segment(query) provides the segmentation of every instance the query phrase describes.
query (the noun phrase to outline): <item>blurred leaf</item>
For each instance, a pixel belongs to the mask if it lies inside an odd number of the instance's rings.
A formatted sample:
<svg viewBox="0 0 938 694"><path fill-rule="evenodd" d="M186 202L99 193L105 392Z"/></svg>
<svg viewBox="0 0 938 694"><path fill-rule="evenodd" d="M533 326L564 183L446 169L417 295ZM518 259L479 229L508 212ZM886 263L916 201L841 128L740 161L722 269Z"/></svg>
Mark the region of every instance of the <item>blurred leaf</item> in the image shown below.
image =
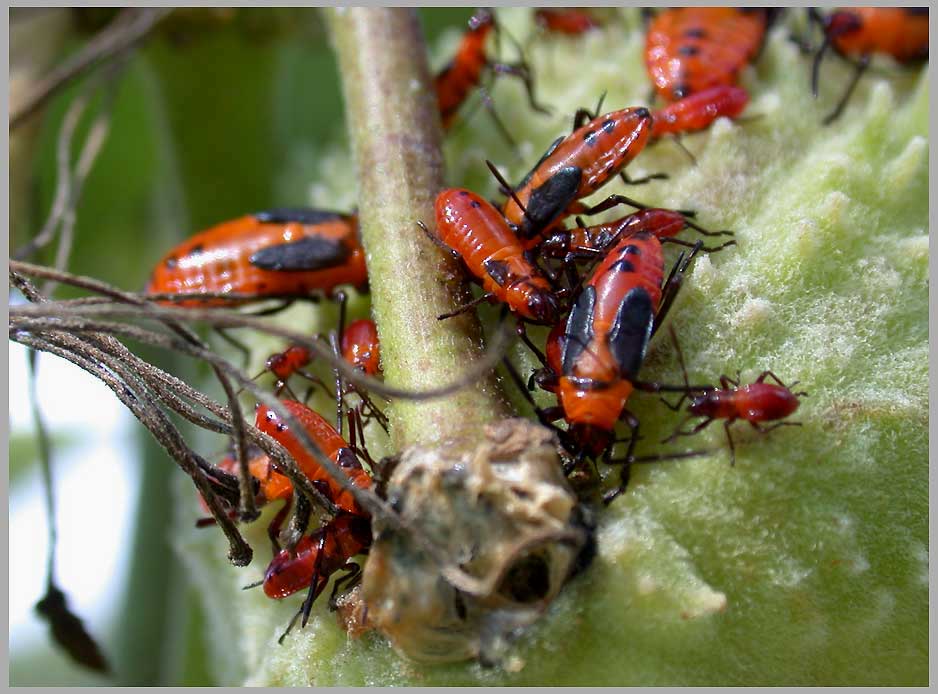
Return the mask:
<svg viewBox="0 0 938 694"><path fill-rule="evenodd" d="M22 481L26 475L39 461L39 454L37 438L33 432L25 433L11 433L9 441L9 482L12 486ZM50 433L53 458L53 466L56 457L62 454L70 447L80 442L82 437L78 432L59 429L54 429Z"/></svg>

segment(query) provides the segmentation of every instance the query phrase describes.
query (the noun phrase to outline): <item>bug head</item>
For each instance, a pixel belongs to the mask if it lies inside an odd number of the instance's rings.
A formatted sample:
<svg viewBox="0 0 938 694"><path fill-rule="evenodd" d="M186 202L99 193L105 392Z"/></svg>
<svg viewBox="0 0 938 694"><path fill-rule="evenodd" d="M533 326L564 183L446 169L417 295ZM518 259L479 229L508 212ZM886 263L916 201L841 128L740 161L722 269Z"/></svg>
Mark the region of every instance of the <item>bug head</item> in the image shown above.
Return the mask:
<svg viewBox="0 0 938 694"><path fill-rule="evenodd" d="M525 303L526 309L526 317L530 320L540 324L551 325L558 322L560 314L560 310L558 301L555 295L548 291L531 291L527 294Z"/></svg>

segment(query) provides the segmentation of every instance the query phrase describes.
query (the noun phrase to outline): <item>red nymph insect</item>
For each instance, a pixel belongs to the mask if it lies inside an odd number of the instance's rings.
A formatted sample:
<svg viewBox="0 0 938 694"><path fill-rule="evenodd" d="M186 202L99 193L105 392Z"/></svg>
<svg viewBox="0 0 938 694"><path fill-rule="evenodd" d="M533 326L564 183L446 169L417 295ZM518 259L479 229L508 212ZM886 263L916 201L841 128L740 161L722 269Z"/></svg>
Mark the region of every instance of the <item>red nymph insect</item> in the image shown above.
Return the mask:
<svg viewBox="0 0 938 694"><path fill-rule="evenodd" d="M601 22L586 8L537 8L534 14L535 22L543 31L570 36L577 36L602 26Z"/></svg>
<svg viewBox="0 0 938 694"><path fill-rule="evenodd" d="M363 288L368 282L363 250L358 239L356 216L309 209L278 209L246 216L220 224L197 234L170 251L157 265L146 288L147 293L202 294L234 294L237 298L220 298L178 302L185 306L233 305L266 298L305 297L319 291L329 295L336 287L347 284Z"/></svg>
<svg viewBox="0 0 938 694"><path fill-rule="evenodd" d="M477 88L481 91L484 104L491 114L497 126L508 141L512 142L510 135L495 112L491 99L481 85L482 77L487 70L497 74L508 74L519 78L523 82L532 109L544 113L549 113L545 108L537 104L533 94L533 83L528 66L524 63L510 64L490 60L486 52L486 42L490 34L497 29L494 15L486 10L479 10L469 21L469 29L463 37L452 60L435 77L435 89L441 118L444 129L448 129L452 124L459 110L471 92Z"/></svg>
<svg viewBox="0 0 938 694"><path fill-rule="evenodd" d="M349 513L360 515L364 513L351 492L345 489L328 474L308 451L277 413L265 405L258 405L255 417L255 426L282 444L293 457L304 474L318 486L338 508ZM337 463L358 488L368 488L371 484L371 478L363 468L356 455L349 445L323 417L303 404L292 400L285 400L281 403L301 424L305 431L324 454ZM271 476L283 476L279 473L271 471Z"/></svg>
<svg viewBox="0 0 938 694"><path fill-rule="evenodd" d="M559 303L548 281L524 255L524 251L517 237L496 208L480 196L465 189L446 189L436 197L435 213L438 236L434 237L421 225L434 240L462 262L473 278L483 286L485 294L456 311L461 312L484 300L494 300L506 305L519 316L534 323L553 324L559 319Z"/></svg>
<svg viewBox="0 0 938 694"><path fill-rule="evenodd" d="M725 419L724 428L730 449L731 465L735 465L735 448L730 431L730 425L738 419L749 422L752 427L763 434L782 426L801 426L800 422L777 421L794 413L799 405L799 397L807 396L806 392L795 393L790 390L797 382L787 386L770 369L761 373L754 383L740 386L739 380L733 380L724 375L720 377L720 389L713 388L704 390L689 389L675 405L664 401L673 410L678 410L685 399L691 400L687 408L688 415L665 442L674 441L677 437L692 435L700 431L717 419ZM682 353L672 326L671 333L686 385L688 382ZM680 429L684 424L697 417L704 417L703 421L687 432ZM759 425L765 422L777 422L767 428ZM773 378L775 384L765 382L767 378Z"/></svg>
<svg viewBox="0 0 938 694"><path fill-rule="evenodd" d="M646 36L645 57L646 68L657 92L666 101L671 102L716 86L734 85L742 68L755 58L760 51L772 11L765 9L739 9L728 7L685 7L666 10L655 15L649 24Z"/></svg>
<svg viewBox="0 0 938 694"><path fill-rule="evenodd" d="M653 113L654 123L651 137L656 139L668 134L677 135L707 129L718 117L736 118L744 111L749 101L749 95L744 89L734 86L718 86L703 90L676 101Z"/></svg>
<svg viewBox="0 0 938 694"><path fill-rule="evenodd" d="M351 322L342 332L341 345L342 357L347 363L369 375L373 376L378 374L380 370L380 349L376 324L371 319L359 319Z"/></svg>
<svg viewBox="0 0 938 694"><path fill-rule="evenodd" d="M826 50L829 46L846 59L856 58L854 76L833 112L823 119L824 125L833 122L841 113L874 54L887 54L902 64L928 59L928 8L870 7L852 7L840 9L823 18L816 10L810 10L810 18L820 25L824 33L824 40L816 54L812 66L812 93L817 97L820 64Z"/></svg>

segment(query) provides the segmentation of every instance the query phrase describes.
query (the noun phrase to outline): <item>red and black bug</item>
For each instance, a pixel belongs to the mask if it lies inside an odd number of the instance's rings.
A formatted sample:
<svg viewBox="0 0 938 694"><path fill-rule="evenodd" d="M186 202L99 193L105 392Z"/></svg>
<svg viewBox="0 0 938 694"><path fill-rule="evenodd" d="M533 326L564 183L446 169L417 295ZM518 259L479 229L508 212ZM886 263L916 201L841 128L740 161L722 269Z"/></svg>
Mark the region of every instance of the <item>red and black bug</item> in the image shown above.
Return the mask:
<svg viewBox="0 0 938 694"><path fill-rule="evenodd" d="M739 9L728 7L685 7L666 10L655 15L649 24L646 36L645 57L646 68L657 92L666 101L671 102L716 86L728 86L736 84L740 70L758 55L773 11L766 9Z"/></svg>
<svg viewBox="0 0 938 694"><path fill-rule="evenodd" d="M292 552L284 549L275 556L266 569L263 584L264 593L272 599L282 599L308 587L307 597L281 637L281 643L302 615L302 627L306 624L314 601L325 589L331 576L342 569L346 570L346 575L335 581L332 603L341 586L356 580L360 573L359 565L351 561L352 557L367 551L372 541L370 522L367 516L341 513L324 526L301 539Z"/></svg>
<svg viewBox="0 0 938 694"><path fill-rule="evenodd" d="M255 428L269 435L283 445L293 457L302 472L340 509L348 513L359 515L365 513L349 490L345 489L324 470L313 455L307 451L296 436L277 413L265 405L258 405L255 417ZM337 463L356 487L367 488L371 486L371 478L363 468L355 452L345 440L322 416L302 403L290 400L284 400L280 403L299 421L304 430L323 453ZM278 472L270 471L270 478L286 478Z"/></svg>
<svg viewBox="0 0 938 694"><path fill-rule="evenodd" d="M824 34L824 40L815 55L812 65L812 93L817 97L820 64L828 46L845 59L856 59L854 76L833 112L823 119L824 125L833 122L841 113L874 54L888 54L901 63L909 63L928 59L928 8L851 7L840 9L823 18L816 10L809 10L812 21L820 25Z"/></svg>
<svg viewBox="0 0 938 694"><path fill-rule="evenodd" d="M547 32L569 36L578 36L601 27L602 24L597 17L586 8L536 8L534 15L535 22L538 27Z"/></svg>
<svg viewBox="0 0 938 694"><path fill-rule="evenodd" d="M172 250L158 263L146 288L147 293L192 294L232 294L231 299L225 297L178 302L182 306L235 305L272 297L288 298L305 297L317 292L331 294L336 287L347 284L362 288L368 283L363 249L358 237L356 216L310 209L284 209L257 213L222 223L195 235Z"/></svg>
<svg viewBox="0 0 938 694"><path fill-rule="evenodd" d="M437 196L435 203L435 215L438 236L434 236L420 223L429 236L464 264L471 276L482 285L485 292L482 296L459 309L457 314L484 300L502 302L519 316L533 323L553 324L560 318L559 302L548 281L533 264L525 258L523 249L517 237L496 208L480 196L465 189L446 189Z"/></svg>
<svg viewBox="0 0 938 694"><path fill-rule="evenodd" d="M687 226L686 220L682 214L676 211L658 208L647 208L607 223L585 226L578 217L576 226L569 229L561 229L554 232L542 244L539 249L542 256L549 258L561 258L566 260L587 259L595 259L601 256L611 247L622 239L643 232L651 233L659 239L672 238Z"/></svg>
<svg viewBox="0 0 938 694"><path fill-rule="evenodd" d="M590 208L577 201L594 192L623 170L644 148L651 134L653 118L647 108L637 107L612 112L581 123L589 114L584 109L577 112L572 133L555 141L517 187L512 190L502 209L503 214L527 249L540 243L543 233L558 220L572 214L587 214L609 208L601 205Z"/></svg>
<svg viewBox="0 0 938 694"><path fill-rule="evenodd" d="M260 405L256 414L256 427L282 444L294 458L302 471L341 511L331 522L301 540L292 551L285 549L277 553L266 570L263 584L266 595L275 598L282 598L308 587L309 592L302 606L281 638L285 637L300 616L305 627L313 603L324 588L330 576L346 565L351 557L366 550L371 541L369 514L358 503L352 494L332 479L305 448L278 415L270 408ZM348 444L319 414L302 404L294 401L282 401L320 450L335 461L356 487L367 490L373 482L360 464L353 445Z"/></svg>
<svg viewBox="0 0 938 694"><path fill-rule="evenodd" d="M652 233L640 232L619 240L595 269L578 296L562 329L555 326L548 339L545 367L536 377L539 384L557 394L559 406L537 412L545 423L563 416L569 427L560 437L571 452L596 458L602 455L605 462L622 464L620 485L604 497L608 503L626 487L639 427L638 419L625 408L630 395L635 388L657 392L670 388L656 384L644 384L637 379L649 340L668 312L687 268L702 244L698 241L688 258L680 257L665 282L661 242ZM611 459L615 425L624 420L632 431L625 458Z"/></svg>
<svg viewBox="0 0 938 694"><path fill-rule="evenodd" d="M501 211L516 233L526 251L533 249L558 230L560 220L569 215L598 213L619 204L625 204L638 209L648 209L647 205L618 194L611 195L596 205L588 206L579 201L593 193L615 176L620 174L627 183L641 183L654 178L663 178L664 174L654 174L638 180L628 179L623 170L644 148L652 136L655 121L649 109L635 106L595 117L586 109L578 109L574 119L574 131L568 136L557 139L517 187L511 189L491 162L486 162L509 195ZM687 225L706 235L724 235L732 232L710 232L689 220L684 220Z"/></svg>
<svg viewBox="0 0 938 694"><path fill-rule="evenodd" d="M380 350L376 325L369 319L357 319L339 330L341 334L340 343L341 357L346 363L370 376L378 375L380 371ZM329 392L320 378L304 370L314 360L311 350L301 345L292 345L284 351L272 354L265 362L265 369L276 376L275 392L278 396L287 386L287 381L296 374L324 387Z"/></svg>
<svg viewBox="0 0 938 694"><path fill-rule="evenodd" d="M787 386L770 370L763 371L753 383L741 386L738 378L733 380L723 374L720 378L720 389L712 388L700 390L690 388L681 350L672 326L671 334L688 390L675 405L664 401L673 410L678 410L685 399L691 400L687 408L688 416L664 442L674 441L677 437L696 434L717 419L725 419L724 428L730 449L731 465L735 465L735 448L729 427L738 419L746 421L757 431L765 433L782 426L801 426L800 422L776 421L791 415L799 407L799 397L807 396L806 392L795 393L790 390L797 382ZM684 424L697 417L704 417L703 421L687 432L680 429ZM760 427L763 422L777 422L769 427ZM765 382L767 378L773 378L775 384Z"/></svg>
<svg viewBox="0 0 938 694"><path fill-rule="evenodd" d="M677 135L707 129L718 117L737 118L745 109L749 100L749 94L741 87L723 85L709 88L673 102L653 113L652 139L657 139L668 134Z"/></svg>
<svg viewBox="0 0 938 694"><path fill-rule="evenodd" d="M480 84L487 70L494 74L507 74L519 78L525 86L530 106L537 112L550 113L547 109L537 103L533 94L534 88L530 70L525 63L511 64L491 60L486 51L486 43L489 35L498 30L494 15L489 10L479 10L469 21L469 29L463 37L452 60L437 74L434 84L443 128L447 129L451 126L460 108L473 90L480 90L485 105L503 136L511 143L512 138L498 117L488 93Z"/></svg>

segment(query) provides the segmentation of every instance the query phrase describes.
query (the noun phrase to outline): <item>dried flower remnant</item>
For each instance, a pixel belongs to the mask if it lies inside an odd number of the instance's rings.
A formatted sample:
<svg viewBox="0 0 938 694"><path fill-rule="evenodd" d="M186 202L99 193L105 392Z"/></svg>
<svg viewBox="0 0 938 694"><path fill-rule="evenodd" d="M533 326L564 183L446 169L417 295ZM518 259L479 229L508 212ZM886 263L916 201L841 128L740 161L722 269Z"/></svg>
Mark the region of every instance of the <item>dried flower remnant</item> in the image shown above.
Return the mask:
<svg viewBox="0 0 938 694"><path fill-rule="evenodd" d="M488 663L501 661L510 638L541 615L566 581L592 553L591 524L563 476L551 432L524 419L509 419L486 427L484 441L468 453L456 443L440 450L415 447L406 450L388 482L388 500L406 522L420 525L450 563L442 569L406 533L376 522L375 541L365 566L362 589L369 624L386 635L397 652L417 661L447 662L475 658Z"/></svg>

